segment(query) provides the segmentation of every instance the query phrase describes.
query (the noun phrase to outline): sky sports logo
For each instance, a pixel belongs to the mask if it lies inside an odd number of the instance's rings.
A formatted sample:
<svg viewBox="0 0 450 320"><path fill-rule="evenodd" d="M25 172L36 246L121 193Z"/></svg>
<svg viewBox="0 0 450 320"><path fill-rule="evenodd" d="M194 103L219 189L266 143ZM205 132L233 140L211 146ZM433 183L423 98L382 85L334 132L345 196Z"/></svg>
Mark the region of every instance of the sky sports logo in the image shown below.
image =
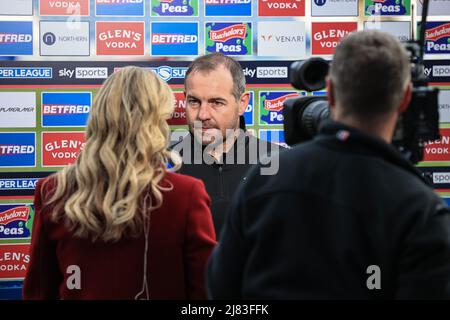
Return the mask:
<svg viewBox="0 0 450 320"><path fill-rule="evenodd" d="M36 134L33 132L20 133L16 132L0 132L0 168L23 167L36 167Z"/></svg>
<svg viewBox="0 0 450 320"><path fill-rule="evenodd" d="M450 22L427 22L426 26L425 37L425 53L430 54L446 54L450 53Z"/></svg>
<svg viewBox="0 0 450 320"><path fill-rule="evenodd" d="M205 26L205 38L206 52L211 53L219 52L228 55L252 55L252 25L250 22L246 23L224 22L207 22Z"/></svg>
<svg viewBox="0 0 450 320"><path fill-rule="evenodd" d="M16 55L33 55L33 23L30 21L0 21L0 56L3 55L13 56Z"/></svg>
<svg viewBox="0 0 450 320"><path fill-rule="evenodd" d="M68 92L64 93L60 92L43 92L41 102L42 100L42 127L74 127L85 126L88 118L92 103L92 92Z"/></svg>
<svg viewBox="0 0 450 320"><path fill-rule="evenodd" d="M95 0L95 12L96 16L144 16L145 12L144 7L145 0Z"/></svg>
<svg viewBox="0 0 450 320"><path fill-rule="evenodd" d="M183 16L198 17L198 0L151 0L151 16Z"/></svg>
<svg viewBox="0 0 450 320"><path fill-rule="evenodd" d="M198 23L192 23L188 22L184 23L154 22L151 25L151 54L155 56L187 56L198 55Z"/></svg>
<svg viewBox="0 0 450 320"><path fill-rule="evenodd" d="M209 17L216 16L252 16L252 0L205 0L205 16Z"/></svg>

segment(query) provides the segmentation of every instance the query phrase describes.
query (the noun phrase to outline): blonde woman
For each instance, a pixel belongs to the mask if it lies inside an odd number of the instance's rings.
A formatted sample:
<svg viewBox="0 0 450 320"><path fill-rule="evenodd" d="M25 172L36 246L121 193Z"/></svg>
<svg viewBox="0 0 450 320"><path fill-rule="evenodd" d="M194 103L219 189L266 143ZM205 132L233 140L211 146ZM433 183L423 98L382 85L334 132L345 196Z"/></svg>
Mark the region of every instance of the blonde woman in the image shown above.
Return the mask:
<svg viewBox="0 0 450 320"><path fill-rule="evenodd" d="M33 228L30 262L22 293L26 299L205 299L204 276L205 264L216 242L209 205L210 200L201 181L190 177L170 172L166 169L169 161L175 164L174 170L179 167L179 159L168 151L169 128L167 123L174 106L173 95L168 85L153 73L136 67L126 67L110 76L97 94L87 126L86 143L76 163L37 184L35 195L35 218Z"/></svg>

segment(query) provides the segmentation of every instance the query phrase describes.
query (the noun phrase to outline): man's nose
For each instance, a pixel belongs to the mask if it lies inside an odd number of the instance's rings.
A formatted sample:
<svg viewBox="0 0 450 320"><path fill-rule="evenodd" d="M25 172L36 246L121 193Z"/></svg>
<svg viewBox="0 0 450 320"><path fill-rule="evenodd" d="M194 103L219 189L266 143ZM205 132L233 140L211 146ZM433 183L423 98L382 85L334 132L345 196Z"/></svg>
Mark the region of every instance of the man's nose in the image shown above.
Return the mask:
<svg viewBox="0 0 450 320"><path fill-rule="evenodd" d="M211 116L208 104L206 103L202 103L200 107L200 109L198 115L198 119L202 121L208 120L212 117Z"/></svg>

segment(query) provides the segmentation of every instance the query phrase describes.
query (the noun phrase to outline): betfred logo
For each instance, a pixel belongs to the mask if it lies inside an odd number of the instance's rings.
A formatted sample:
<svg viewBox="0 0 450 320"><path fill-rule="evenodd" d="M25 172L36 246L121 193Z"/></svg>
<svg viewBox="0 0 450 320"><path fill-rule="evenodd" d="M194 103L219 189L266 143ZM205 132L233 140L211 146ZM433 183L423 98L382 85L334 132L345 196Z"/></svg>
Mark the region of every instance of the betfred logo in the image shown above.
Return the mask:
<svg viewBox="0 0 450 320"><path fill-rule="evenodd" d="M280 145L284 147L288 147L288 146L285 141L284 132L283 130L277 129L273 129L269 130L265 129L260 129L259 132L259 139Z"/></svg>
<svg viewBox="0 0 450 320"><path fill-rule="evenodd" d="M312 54L321 55L329 55L333 54L335 49L341 40L343 38L350 33L357 30L357 22L342 22L328 23L312 22Z"/></svg>
<svg viewBox="0 0 450 320"><path fill-rule="evenodd" d="M144 27L144 22L96 22L96 28L97 50L97 55L144 55L144 36L145 32Z"/></svg>
<svg viewBox="0 0 450 320"><path fill-rule="evenodd" d="M0 240L7 239L25 239L31 237L32 221L33 223L32 217L33 207L21 204L15 205L6 205L0 204Z"/></svg>
<svg viewBox="0 0 450 320"><path fill-rule="evenodd" d="M5 280L23 280L26 274L26 271L29 264L30 258L29 252L30 248L30 244L0 244L0 279Z"/></svg>
<svg viewBox="0 0 450 320"><path fill-rule="evenodd" d="M410 0L365 0L365 16L372 16L376 15L383 16L391 16L410 15L410 7L411 5Z"/></svg>
<svg viewBox="0 0 450 320"><path fill-rule="evenodd" d="M36 167L36 137L34 132L0 132L0 168L21 167Z"/></svg>
<svg viewBox="0 0 450 320"><path fill-rule="evenodd" d="M205 27L206 51L210 53L219 52L228 55L252 55L252 27L251 23L224 23L208 22Z"/></svg>
<svg viewBox="0 0 450 320"><path fill-rule="evenodd" d="M144 0L95 0L96 7L95 12L96 16L144 16Z"/></svg>
<svg viewBox="0 0 450 320"><path fill-rule="evenodd" d="M260 117L259 122L260 125L282 125L284 118L282 112L283 108L283 104L286 99L298 97L300 93L293 91L278 91L276 92L259 92L259 113Z"/></svg>
<svg viewBox="0 0 450 320"><path fill-rule="evenodd" d="M75 162L80 152L83 148L85 144L85 136L84 132L42 132L42 166L47 167L64 166Z"/></svg>
<svg viewBox="0 0 450 320"><path fill-rule="evenodd" d="M245 123L247 126L251 126L254 125L254 91L249 91L249 93L250 97L249 102L245 110L243 115L244 117Z"/></svg>
<svg viewBox="0 0 450 320"><path fill-rule="evenodd" d="M151 0L151 16L183 16L198 17L198 0Z"/></svg>
<svg viewBox="0 0 450 320"><path fill-rule="evenodd" d="M175 102L175 108L171 116L171 119L168 120L169 125L185 125L187 124L186 115L186 102L185 97L183 92L174 92Z"/></svg>
<svg viewBox="0 0 450 320"><path fill-rule="evenodd" d="M157 22L153 22L151 25L151 54L154 56L185 56L198 55L198 23L193 23L189 22L183 23Z"/></svg>
<svg viewBox="0 0 450 320"><path fill-rule="evenodd" d="M424 157L423 162L436 161L443 161L447 162L450 161L450 128L445 129L440 129L441 139L439 140L428 142L425 144L424 153Z"/></svg>
<svg viewBox="0 0 450 320"><path fill-rule="evenodd" d="M426 26L425 37L425 53L432 54L446 54L450 53L450 22L427 22Z"/></svg>
<svg viewBox="0 0 450 320"><path fill-rule="evenodd" d="M270 0L258 0L258 15L261 16L305 16L305 0L286 0L282 1Z"/></svg>
<svg viewBox="0 0 450 320"><path fill-rule="evenodd" d="M89 16L89 0L39 0L40 15L45 16Z"/></svg>
<svg viewBox="0 0 450 320"><path fill-rule="evenodd" d="M42 127L64 127L85 126L91 108L92 92L69 92L65 93L59 92L42 92L42 104L41 108L42 112Z"/></svg>
<svg viewBox="0 0 450 320"><path fill-rule="evenodd" d="M8 55L12 56L17 55L33 55L33 23L30 21L0 21L0 55Z"/></svg>
<svg viewBox="0 0 450 320"><path fill-rule="evenodd" d="M205 0L205 16L209 17L210 16L252 16L252 0Z"/></svg>

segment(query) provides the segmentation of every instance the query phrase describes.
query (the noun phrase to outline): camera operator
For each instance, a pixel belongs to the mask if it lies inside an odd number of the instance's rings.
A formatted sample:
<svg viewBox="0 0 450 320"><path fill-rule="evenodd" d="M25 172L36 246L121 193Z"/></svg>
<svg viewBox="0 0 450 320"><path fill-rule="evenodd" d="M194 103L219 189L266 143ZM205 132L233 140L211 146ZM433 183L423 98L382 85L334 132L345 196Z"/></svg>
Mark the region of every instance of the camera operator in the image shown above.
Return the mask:
<svg viewBox="0 0 450 320"><path fill-rule="evenodd" d="M327 88L332 120L322 124L319 134L312 140L280 154L280 170L275 176L260 176L256 168L251 171L233 199L221 239L210 260L208 271L208 290L211 298L276 299L450 299L450 210L425 182L419 172L390 144L398 116L408 106L411 95L410 67L407 52L393 36L377 31L364 31L350 34L337 47L327 81Z"/></svg>

